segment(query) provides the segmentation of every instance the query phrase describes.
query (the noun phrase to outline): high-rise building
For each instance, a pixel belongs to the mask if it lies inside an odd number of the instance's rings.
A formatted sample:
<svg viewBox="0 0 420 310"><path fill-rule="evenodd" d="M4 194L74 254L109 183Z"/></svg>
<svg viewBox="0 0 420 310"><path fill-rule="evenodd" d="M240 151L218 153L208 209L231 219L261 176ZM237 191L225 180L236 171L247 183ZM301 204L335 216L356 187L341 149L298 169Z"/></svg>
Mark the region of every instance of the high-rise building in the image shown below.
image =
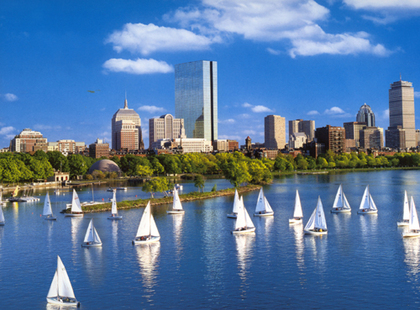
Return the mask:
<svg viewBox="0 0 420 310"><path fill-rule="evenodd" d="M184 124L184 119L178 119L174 118L171 114L166 114L158 118L153 118L149 119L149 148L151 148L153 142L158 141L156 140L165 139L186 138Z"/></svg>
<svg viewBox="0 0 420 310"><path fill-rule="evenodd" d="M117 150L125 149L130 150L140 150L144 149L144 145L142 137L141 120L138 113L136 113L133 109L129 109L128 106L127 99L125 99L124 105L124 109L120 109L113 115L112 122L112 149Z"/></svg>
<svg viewBox="0 0 420 310"><path fill-rule="evenodd" d="M342 124L345 130L345 135L347 140L354 140L355 142L354 146L356 147L360 147L360 131L368 125L364 122L347 122Z"/></svg>
<svg viewBox="0 0 420 310"><path fill-rule="evenodd" d="M401 135L396 133L394 135L391 131L400 131L402 128L405 132L405 148L416 147L415 119L414 98L414 90L411 82L404 81L400 80L391 84L389 91L389 127L387 131L386 146L393 147L404 148L399 142ZM395 141L391 140L395 137Z"/></svg>
<svg viewBox="0 0 420 310"><path fill-rule="evenodd" d="M296 133L301 132L305 133L307 137L307 142L311 142L314 138L315 134L315 121L313 120L306 120L299 119L295 120L290 120L289 123L289 140L292 135Z"/></svg>
<svg viewBox="0 0 420 310"><path fill-rule="evenodd" d="M209 141L217 140L218 136L218 107L217 84L217 61L201 61L197 61L175 65L175 117L179 119L184 119L185 133L188 138L203 138Z"/></svg>
<svg viewBox="0 0 420 310"><path fill-rule="evenodd" d="M360 131L360 147L364 148L365 149L376 149L380 150L383 146L383 128L377 127L365 127L364 129Z"/></svg>
<svg viewBox="0 0 420 310"><path fill-rule="evenodd" d="M47 138L44 138L42 134L38 131L34 131L26 127L19 135L17 135L13 138L10 143L10 152L34 152L38 150L43 150L41 151L48 152L48 147Z"/></svg>
<svg viewBox="0 0 420 310"><path fill-rule="evenodd" d="M109 156L109 144L107 143L103 143L103 140L101 139L97 139L96 142L89 145L89 156L93 158L99 158L104 156L107 157Z"/></svg>
<svg viewBox="0 0 420 310"><path fill-rule="evenodd" d="M325 145L325 151L330 150L336 153L340 153L345 152L345 138L346 140L345 130L343 127L339 127L327 125L326 127L317 128L315 132L315 137L318 143L321 143Z"/></svg>
<svg viewBox="0 0 420 310"><path fill-rule="evenodd" d="M264 118L265 144L264 144L266 149L282 149L286 146L285 118L277 115L269 115Z"/></svg>
<svg viewBox="0 0 420 310"><path fill-rule="evenodd" d="M369 127L375 127L375 116L370 106L365 103L365 104L361 106L357 115L356 120L359 123L364 123Z"/></svg>

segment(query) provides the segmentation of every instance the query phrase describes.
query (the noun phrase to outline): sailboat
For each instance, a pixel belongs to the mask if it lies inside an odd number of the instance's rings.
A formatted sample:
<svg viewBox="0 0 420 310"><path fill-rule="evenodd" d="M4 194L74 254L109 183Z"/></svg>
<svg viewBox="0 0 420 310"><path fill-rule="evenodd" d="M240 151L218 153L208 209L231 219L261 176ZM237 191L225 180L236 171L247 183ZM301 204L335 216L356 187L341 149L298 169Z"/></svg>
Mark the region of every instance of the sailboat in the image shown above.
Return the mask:
<svg viewBox="0 0 420 310"><path fill-rule="evenodd" d="M17 196L20 188L18 184L12 193L11 196L8 200L10 201L8 202L18 202L19 200L19 198Z"/></svg>
<svg viewBox="0 0 420 310"><path fill-rule="evenodd" d="M4 226L5 224L5 220L2 206L0 204L0 226Z"/></svg>
<svg viewBox="0 0 420 310"><path fill-rule="evenodd" d="M84 242L82 243L82 247L98 247L102 246L102 243L100 238L93 224L93 219L91 219L87 230L84 238Z"/></svg>
<svg viewBox="0 0 420 310"><path fill-rule="evenodd" d="M149 201L143 213L137 232L135 239L131 242L134 244L145 244L160 241L160 235L155 222L153 216L151 212L151 206Z"/></svg>
<svg viewBox="0 0 420 310"><path fill-rule="evenodd" d="M118 220L122 219L122 216L119 216L118 213L117 208L116 193L116 189L114 189L113 192L113 198L111 199L112 205L111 216L108 217L108 219L113 220Z"/></svg>
<svg viewBox="0 0 420 310"><path fill-rule="evenodd" d="M7 202L3 201L2 196L2 191L0 191L0 206L6 205L6 203Z"/></svg>
<svg viewBox="0 0 420 310"><path fill-rule="evenodd" d="M295 201L293 217L292 219L289 219L289 224L301 224L302 222L303 215L300 197L297 189L296 192Z"/></svg>
<svg viewBox="0 0 420 310"><path fill-rule="evenodd" d="M54 217L52 212L51 203L49 195L49 193L47 192L44 203L43 214L45 220L56 220L56 217Z"/></svg>
<svg viewBox="0 0 420 310"><path fill-rule="evenodd" d="M420 227L417 213L413 198L411 195L410 204L410 209L409 220L408 231L404 232L403 235L404 238L411 237L419 237L420 235Z"/></svg>
<svg viewBox="0 0 420 310"><path fill-rule="evenodd" d="M173 190L173 201L172 210L167 210L167 213L170 214L182 214L186 211L184 211L179 197L178 191L175 187Z"/></svg>
<svg viewBox="0 0 420 310"><path fill-rule="evenodd" d="M376 205L374 202L372 197L369 192L369 185L367 185L366 189L365 189L361 203L359 209L357 213L360 214L377 214L378 212Z"/></svg>
<svg viewBox="0 0 420 310"><path fill-rule="evenodd" d="M407 226L409 225L410 211L409 203L408 200L407 191L404 191L404 197L403 214L403 219L401 222L397 222L397 225L398 227Z"/></svg>
<svg viewBox="0 0 420 310"><path fill-rule="evenodd" d="M316 235L324 235L328 233L326 221L322 203L320 197L318 197L318 200L317 205L313 212L304 229L305 234Z"/></svg>
<svg viewBox="0 0 420 310"><path fill-rule="evenodd" d="M235 193L234 197L233 208L232 213L228 214L227 215L228 218L232 218L236 219L237 217L238 210L240 202L239 195L237 189L235 189Z"/></svg>
<svg viewBox="0 0 420 310"><path fill-rule="evenodd" d="M74 188L73 190L73 194L72 198L71 209L70 213L66 213L65 216L66 217L82 217L84 216L82 210L79 198Z"/></svg>
<svg viewBox="0 0 420 310"><path fill-rule="evenodd" d="M274 213L268 201L264 195L263 190L261 187L259 194L257 202L255 211L254 216L270 216L274 215Z"/></svg>
<svg viewBox="0 0 420 310"><path fill-rule="evenodd" d="M94 192L93 183L91 184L92 192L92 201L88 201L81 203L81 206L91 206L96 205L103 204L103 202L95 201L94 198Z"/></svg>
<svg viewBox="0 0 420 310"><path fill-rule="evenodd" d="M231 232L234 234L240 234L251 233L255 232L255 227L244 205L243 201L243 197L241 197L236 220L235 225L235 229Z"/></svg>
<svg viewBox="0 0 420 310"><path fill-rule="evenodd" d="M333 206L331 210L331 213L346 213L351 212L351 208L345 195L342 188L342 185L340 184L334 201Z"/></svg>
<svg viewBox="0 0 420 310"><path fill-rule="evenodd" d="M60 305L76 306L80 306L80 302L76 300L72 286L64 265L63 264L60 257L57 255L57 268L54 275L47 297L48 304L49 303Z"/></svg>

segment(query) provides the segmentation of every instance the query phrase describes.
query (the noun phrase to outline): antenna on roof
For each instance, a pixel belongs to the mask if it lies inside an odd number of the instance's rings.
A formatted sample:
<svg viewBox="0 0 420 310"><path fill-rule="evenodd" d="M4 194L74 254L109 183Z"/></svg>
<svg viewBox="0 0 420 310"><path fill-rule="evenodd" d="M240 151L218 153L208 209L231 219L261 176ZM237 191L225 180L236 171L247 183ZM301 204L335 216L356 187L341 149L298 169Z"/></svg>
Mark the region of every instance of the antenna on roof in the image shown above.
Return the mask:
<svg viewBox="0 0 420 310"><path fill-rule="evenodd" d="M401 76L401 72L400 75L400 82L402 80Z"/></svg>

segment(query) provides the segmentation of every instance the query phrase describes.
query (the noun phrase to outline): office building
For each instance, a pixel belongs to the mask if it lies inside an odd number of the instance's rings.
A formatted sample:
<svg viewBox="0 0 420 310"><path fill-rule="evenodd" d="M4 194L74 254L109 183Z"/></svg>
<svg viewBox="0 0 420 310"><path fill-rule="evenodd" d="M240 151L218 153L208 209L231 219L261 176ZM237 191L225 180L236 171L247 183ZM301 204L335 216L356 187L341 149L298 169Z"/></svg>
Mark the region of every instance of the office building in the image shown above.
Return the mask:
<svg viewBox="0 0 420 310"><path fill-rule="evenodd" d="M356 120L359 123L364 123L369 127L375 127L375 116L370 106L365 103L365 104L361 106L357 115ZM349 139L348 136L347 139Z"/></svg>
<svg viewBox="0 0 420 310"><path fill-rule="evenodd" d="M185 133L188 138L203 138L209 141L217 140L218 136L218 106L217 83L217 61L193 61L195 62L184 63L175 65L175 117L179 119L184 119Z"/></svg>
<svg viewBox="0 0 420 310"><path fill-rule="evenodd" d="M117 150L125 149L128 150L140 150L144 149L144 145L142 137L141 120L138 113L136 113L133 109L129 109L128 106L127 99L125 99L124 108L120 109L113 115L112 122L112 149Z"/></svg>
<svg viewBox="0 0 420 310"><path fill-rule="evenodd" d="M89 145L89 157L96 158L105 157L109 157L109 145L108 143L104 143L102 139L97 139L95 143Z"/></svg>
<svg viewBox="0 0 420 310"><path fill-rule="evenodd" d="M402 128L402 126L396 126L394 127L388 127L388 128L385 132L385 134L386 146L392 149L405 149L406 147L406 133L405 129Z"/></svg>
<svg viewBox="0 0 420 310"><path fill-rule="evenodd" d="M293 120L289 121L289 139L295 133L302 132L306 134L308 143L312 141L313 141L315 133L315 121L313 120L308 120L296 119L298 120Z"/></svg>
<svg viewBox="0 0 420 310"><path fill-rule="evenodd" d="M416 147L415 119L414 98L414 90L411 82L404 81L400 80L391 84L389 91L389 127L387 131L386 144L387 147L400 148L407 148ZM401 143L401 130L404 130L405 134L405 147Z"/></svg>
<svg viewBox="0 0 420 310"><path fill-rule="evenodd" d="M34 131L26 127L19 135L17 135L13 138L10 143L10 152L34 152L38 150L41 150L47 153L48 149L48 145L47 138L44 138L42 134L38 131Z"/></svg>
<svg viewBox="0 0 420 310"><path fill-rule="evenodd" d="M330 150L336 153L340 153L345 152L345 138L346 140L345 130L343 127L339 127L327 125L326 127L317 128L315 132L315 138L317 139L317 143L324 144L325 146L325 151Z"/></svg>
<svg viewBox="0 0 420 310"><path fill-rule="evenodd" d="M264 124L265 140L264 144L266 149L282 149L286 146L285 118L277 115L269 115L264 118Z"/></svg>
<svg viewBox="0 0 420 310"><path fill-rule="evenodd" d="M213 150L220 152L234 152L234 151L239 149L239 145L238 141L226 139L218 139L214 141L213 142Z"/></svg>
<svg viewBox="0 0 420 310"><path fill-rule="evenodd" d="M345 130L345 135L347 140L354 140L355 142L355 147L360 147L360 131L367 126L367 124L363 122L347 122L343 124L343 126Z"/></svg>
<svg viewBox="0 0 420 310"><path fill-rule="evenodd" d="M303 148L306 143L307 143L307 135L303 132L296 132L291 135L289 139L289 149L298 149Z"/></svg>
<svg viewBox="0 0 420 310"><path fill-rule="evenodd" d="M158 118L153 118L149 119L149 148L151 148L152 143L158 141L156 140L165 139L186 138L184 124L184 119L178 119L174 118L171 114L166 114Z"/></svg>
<svg viewBox="0 0 420 310"><path fill-rule="evenodd" d="M375 149L380 150L383 146L383 128L377 127L366 127L360 131L360 147L364 148L365 149Z"/></svg>
<svg viewBox="0 0 420 310"><path fill-rule="evenodd" d="M208 153L213 151L212 142L205 139L192 138L180 139L161 139L156 141L152 143L152 149L168 149L175 150L179 153Z"/></svg>

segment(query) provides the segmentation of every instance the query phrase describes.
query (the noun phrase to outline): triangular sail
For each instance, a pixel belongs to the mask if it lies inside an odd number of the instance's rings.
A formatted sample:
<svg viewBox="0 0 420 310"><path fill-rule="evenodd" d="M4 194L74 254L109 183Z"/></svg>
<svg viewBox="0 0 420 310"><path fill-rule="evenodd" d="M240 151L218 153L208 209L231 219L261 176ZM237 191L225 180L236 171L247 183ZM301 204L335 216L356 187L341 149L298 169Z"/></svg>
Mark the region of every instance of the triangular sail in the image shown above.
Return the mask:
<svg viewBox="0 0 420 310"><path fill-rule="evenodd" d="M375 203L371 195L369 193L369 208L372 210L377 210L376 204Z"/></svg>
<svg viewBox="0 0 420 310"><path fill-rule="evenodd" d="M244 210L244 206L242 203L242 196L238 205L238 211L236 220L235 225L235 230L239 229L240 228L245 227L247 224L245 215Z"/></svg>
<svg viewBox="0 0 420 310"><path fill-rule="evenodd" d="M117 215L118 213L117 209L116 194L116 189L113 190L112 206L112 212L111 210L112 214L113 214Z"/></svg>
<svg viewBox="0 0 420 310"><path fill-rule="evenodd" d="M403 219L404 221L408 221L410 217L410 208L407 193L407 191L404 191L404 198L403 215Z"/></svg>
<svg viewBox="0 0 420 310"><path fill-rule="evenodd" d="M151 213L151 208L150 201L149 201L143 213L138 229L136 236L136 237L147 236L149 235L154 236L160 236L152 214Z"/></svg>
<svg viewBox="0 0 420 310"><path fill-rule="evenodd" d="M49 193L47 192L44 203L43 214L45 216L52 215L51 201L50 200Z"/></svg>
<svg viewBox="0 0 420 310"><path fill-rule="evenodd" d="M317 203L314 227L317 228L319 228L325 230L327 229L327 226L324 212L322 203L320 197L318 197L318 201Z"/></svg>
<svg viewBox="0 0 420 310"><path fill-rule="evenodd" d="M75 298L75 297L71 283L63 263L62 262L59 256L58 255L57 266L57 277L58 277L57 281L58 291L58 295L62 297L66 297ZM53 278L53 282L54 284L54 280Z"/></svg>
<svg viewBox="0 0 420 310"><path fill-rule="evenodd" d="M296 218L303 218L303 214L302 209L300 198L298 191L297 189L296 191L295 204L294 208L294 212L293 217Z"/></svg>
<svg viewBox="0 0 420 310"><path fill-rule="evenodd" d="M411 202L410 209L409 228L411 230L419 230L420 228L418 217L417 213L416 208L413 197L411 197L411 199L410 204Z"/></svg>
<svg viewBox="0 0 420 310"><path fill-rule="evenodd" d="M369 209L369 195L370 197L369 190L369 186L367 186L364 192L361 203L359 208L360 210L365 209Z"/></svg>
<svg viewBox="0 0 420 310"><path fill-rule="evenodd" d="M183 210L183 209L179 196L178 192L175 187L173 191L173 210Z"/></svg>
<svg viewBox="0 0 420 310"><path fill-rule="evenodd" d="M265 205L263 189L261 187L259 194L256 206L255 213L257 213L265 211Z"/></svg>
<svg viewBox="0 0 420 310"><path fill-rule="evenodd" d="M57 269L56 269L51 285L49 291L47 295L48 298L57 297L58 295L58 286L57 282L58 276Z"/></svg>
<svg viewBox="0 0 420 310"><path fill-rule="evenodd" d="M156 225L153 215L152 214L150 218L151 232L151 236L160 236L159 232Z"/></svg>
<svg viewBox="0 0 420 310"><path fill-rule="evenodd" d="M77 193L74 188L73 191L72 202L71 211L72 212L82 212L82 210L79 198Z"/></svg>
<svg viewBox="0 0 420 310"><path fill-rule="evenodd" d="M343 198L344 200L343 209L351 209L350 205L343 191Z"/></svg>
<svg viewBox="0 0 420 310"><path fill-rule="evenodd" d="M233 207L233 211L231 211L235 214L239 213L238 212L240 202L239 195L237 189L235 189L235 193Z"/></svg>
<svg viewBox="0 0 420 310"><path fill-rule="evenodd" d="M0 222L5 222L5 220L2 206L0 204Z"/></svg>
<svg viewBox="0 0 420 310"><path fill-rule="evenodd" d="M255 227L249 215L249 214L246 209L243 202L243 197L241 197L241 203L243 206L244 214L245 212L246 226L248 228L253 228Z"/></svg>
<svg viewBox="0 0 420 310"><path fill-rule="evenodd" d="M271 207L271 206L266 198L267 197L264 197L265 209L266 213L273 213L273 211Z"/></svg>
<svg viewBox="0 0 420 310"><path fill-rule="evenodd" d="M304 229L305 230L311 230L313 229L315 224L316 208L315 208L311 215L311 216L308 221Z"/></svg>
<svg viewBox="0 0 420 310"><path fill-rule="evenodd" d="M101 240L93 224L93 219L91 219L87 230L85 235L84 242L90 242L101 243Z"/></svg>
<svg viewBox="0 0 420 310"><path fill-rule="evenodd" d="M12 194L12 197L16 197L18 194L20 187L17 185L15 189Z"/></svg>

